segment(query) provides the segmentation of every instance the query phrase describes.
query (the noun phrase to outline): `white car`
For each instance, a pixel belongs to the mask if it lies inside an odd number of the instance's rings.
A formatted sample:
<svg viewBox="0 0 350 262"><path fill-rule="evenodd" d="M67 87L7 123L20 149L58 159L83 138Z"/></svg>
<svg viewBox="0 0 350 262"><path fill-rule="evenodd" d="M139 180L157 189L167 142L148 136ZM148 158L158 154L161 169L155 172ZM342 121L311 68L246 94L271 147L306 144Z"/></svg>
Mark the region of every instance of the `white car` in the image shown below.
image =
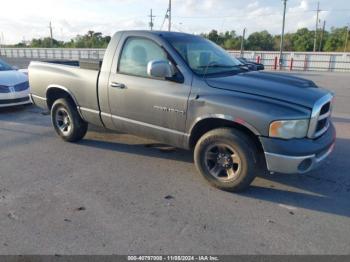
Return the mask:
<svg viewBox="0 0 350 262"><path fill-rule="evenodd" d="M9 65L0 59L0 107L4 107L20 105L27 104L31 103L29 96L29 86L28 77L25 73L21 72L14 68Z"/></svg>

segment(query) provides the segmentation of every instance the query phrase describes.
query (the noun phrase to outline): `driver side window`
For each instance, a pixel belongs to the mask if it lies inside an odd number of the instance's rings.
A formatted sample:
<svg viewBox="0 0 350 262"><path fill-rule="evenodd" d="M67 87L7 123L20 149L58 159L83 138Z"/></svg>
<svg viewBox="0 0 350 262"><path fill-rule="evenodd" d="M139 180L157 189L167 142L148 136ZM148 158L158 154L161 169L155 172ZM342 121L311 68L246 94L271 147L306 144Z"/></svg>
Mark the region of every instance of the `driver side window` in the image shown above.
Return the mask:
<svg viewBox="0 0 350 262"><path fill-rule="evenodd" d="M142 38L132 38L127 39L124 45L121 55L119 63L118 72L120 73L138 76L144 77L148 77L147 70L147 66L150 61L155 60L168 60L167 55L163 49L154 42L150 40Z"/></svg>

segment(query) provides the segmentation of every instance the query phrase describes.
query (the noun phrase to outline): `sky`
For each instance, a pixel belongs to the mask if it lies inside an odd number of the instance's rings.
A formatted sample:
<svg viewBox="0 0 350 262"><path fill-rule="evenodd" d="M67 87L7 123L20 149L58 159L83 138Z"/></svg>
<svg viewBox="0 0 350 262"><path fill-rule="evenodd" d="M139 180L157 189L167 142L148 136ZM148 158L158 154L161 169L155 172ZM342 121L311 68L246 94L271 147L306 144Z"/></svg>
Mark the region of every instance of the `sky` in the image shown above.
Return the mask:
<svg viewBox="0 0 350 262"><path fill-rule="evenodd" d="M142 29L148 29L150 8L155 16L154 25L155 30L161 29L162 24L169 0L37 0L0 0L0 44L12 44L27 40L49 36L49 23L52 22L54 39L67 41L79 34L84 34L89 30L101 32L105 35L110 35L119 30ZM172 0L173 12L173 30L197 34L215 29L219 31L230 31L234 30L240 35L245 27L248 34L257 31L267 30L273 34L279 34L281 30L283 5L281 0ZM286 32L295 32L298 28L307 27L311 29L315 29L317 0L287 0ZM333 26L338 27L350 25L350 0L320 0L320 20L326 20L327 29ZM165 23L163 29L167 29L167 23Z"/></svg>

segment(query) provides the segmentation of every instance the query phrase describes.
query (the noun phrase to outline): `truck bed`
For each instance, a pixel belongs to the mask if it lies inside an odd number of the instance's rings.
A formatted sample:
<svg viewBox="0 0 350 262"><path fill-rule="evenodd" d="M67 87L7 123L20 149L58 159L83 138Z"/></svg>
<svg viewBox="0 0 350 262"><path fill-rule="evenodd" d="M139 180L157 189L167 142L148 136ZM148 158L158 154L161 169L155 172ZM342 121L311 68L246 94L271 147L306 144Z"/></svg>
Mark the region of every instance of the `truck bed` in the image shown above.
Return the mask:
<svg viewBox="0 0 350 262"><path fill-rule="evenodd" d="M90 59L82 59L78 60L49 60L44 62L55 64L67 65L72 66L79 67L83 69L95 70L99 71L101 68L102 64L102 60Z"/></svg>
<svg viewBox="0 0 350 262"><path fill-rule="evenodd" d="M46 101L48 89L52 90L52 88L58 87L69 92L79 108L87 108L98 111L99 109L97 98L97 95L91 95L97 93L97 87L98 77L100 72L97 68L92 66L95 63L84 62L80 62L80 68L76 65L66 65L61 63L45 62L31 62L29 69L29 80L31 88L31 92L34 102L41 99Z"/></svg>

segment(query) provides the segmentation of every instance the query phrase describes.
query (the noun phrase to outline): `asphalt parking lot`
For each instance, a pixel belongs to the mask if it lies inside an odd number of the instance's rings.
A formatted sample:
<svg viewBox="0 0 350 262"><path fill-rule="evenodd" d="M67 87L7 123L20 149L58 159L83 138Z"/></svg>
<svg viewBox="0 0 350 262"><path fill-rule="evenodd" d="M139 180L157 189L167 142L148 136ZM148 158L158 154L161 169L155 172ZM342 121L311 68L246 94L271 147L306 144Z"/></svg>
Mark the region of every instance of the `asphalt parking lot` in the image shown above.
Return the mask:
<svg viewBox="0 0 350 262"><path fill-rule="evenodd" d="M336 93L336 102L333 117L338 136L335 152L320 168L306 175L285 175L281 174L267 175L257 178L247 192L239 194L227 193L210 187L195 170L191 153L155 144L155 142L123 134L118 134L91 128L84 140L76 144L65 143L55 135L48 115L43 115L41 110L32 106L21 107L14 109L0 109L0 254L208 254L350 254L350 74L340 73L293 73L316 81L321 86L327 87Z"/></svg>

